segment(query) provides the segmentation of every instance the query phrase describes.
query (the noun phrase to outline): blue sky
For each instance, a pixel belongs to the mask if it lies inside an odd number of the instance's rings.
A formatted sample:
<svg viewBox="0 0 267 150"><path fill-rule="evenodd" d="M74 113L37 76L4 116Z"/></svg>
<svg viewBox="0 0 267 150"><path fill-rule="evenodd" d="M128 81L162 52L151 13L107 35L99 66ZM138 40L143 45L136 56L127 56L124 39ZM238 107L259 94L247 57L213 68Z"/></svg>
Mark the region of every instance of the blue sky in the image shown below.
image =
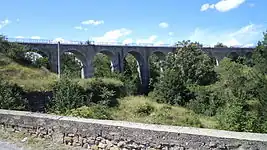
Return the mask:
<svg viewBox="0 0 267 150"><path fill-rule="evenodd" d="M227 45L237 45L250 46L262 39L262 33L267 30L267 7L267 0L144 0L55 0L46 0L42 1L38 0L4 0L1 2L0 25L0 33L9 37L43 39L59 40L63 41L74 40L93 40L99 42L147 43L162 44L170 44L180 40L187 40L198 41L206 45L213 45L218 42L222 42Z"/></svg>

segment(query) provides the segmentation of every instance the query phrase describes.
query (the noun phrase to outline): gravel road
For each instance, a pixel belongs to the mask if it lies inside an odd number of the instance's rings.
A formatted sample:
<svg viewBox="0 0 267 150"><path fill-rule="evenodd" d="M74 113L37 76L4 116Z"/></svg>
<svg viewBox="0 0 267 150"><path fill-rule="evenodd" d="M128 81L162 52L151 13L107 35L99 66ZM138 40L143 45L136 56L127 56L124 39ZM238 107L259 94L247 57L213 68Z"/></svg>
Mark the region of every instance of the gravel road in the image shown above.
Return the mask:
<svg viewBox="0 0 267 150"><path fill-rule="evenodd" d="M6 142L4 142L0 141L0 150L26 150L24 149L16 146L16 145Z"/></svg>

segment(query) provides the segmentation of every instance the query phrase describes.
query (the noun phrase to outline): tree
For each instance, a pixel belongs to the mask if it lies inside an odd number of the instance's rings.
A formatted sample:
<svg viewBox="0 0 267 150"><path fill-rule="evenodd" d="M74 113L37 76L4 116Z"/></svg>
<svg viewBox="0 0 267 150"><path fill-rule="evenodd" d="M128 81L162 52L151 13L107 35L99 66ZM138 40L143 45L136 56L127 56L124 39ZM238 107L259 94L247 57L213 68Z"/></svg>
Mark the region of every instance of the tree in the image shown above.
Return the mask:
<svg viewBox="0 0 267 150"><path fill-rule="evenodd" d="M184 47L179 48L173 53L169 54L163 62L163 71L160 76L157 83L155 88L154 93L156 99L161 102L173 104L184 105L191 99L192 99L193 95L187 87L192 84L203 85L207 85L215 82L217 78L214 69L214 65L212 59L202 51L198 48L200 44L192 43L187 41L179 42Z"/></svg>
<svg viewBox="0 0 267 150"><path fill-rule="evenodd" d="M82 66L81 62L77 59L76 60L75 55L71 54L64 54L61 56L61 60L62 64L61 67L62 73L64 76L68 76L70 78L80 78L81 76L81 72Z"/></svg>
<svg viewBox="0 0 267 150"><path fill-rule="evenodd" d="M255 65L254 67L259 71L265 74L267 73L267 32L264 32L263 34L264 36L263 41L259 41L257 46L256 48L253 52L252 57L253 64Z"/></svg>

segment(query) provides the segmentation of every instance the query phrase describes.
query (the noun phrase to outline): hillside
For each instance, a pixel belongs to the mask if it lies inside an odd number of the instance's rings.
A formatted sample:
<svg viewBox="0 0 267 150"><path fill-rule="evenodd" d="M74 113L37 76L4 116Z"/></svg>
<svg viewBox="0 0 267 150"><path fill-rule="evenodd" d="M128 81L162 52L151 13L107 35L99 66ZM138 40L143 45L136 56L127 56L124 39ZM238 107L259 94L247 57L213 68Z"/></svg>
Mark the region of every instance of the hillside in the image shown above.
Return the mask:
<svg viewBox="0 0 267 150"><path fill-rule="evenodd" d="M11 82L11 83L15 83L22 87L23 87L24 90L29 91L45 91L50 89L50 84L52 83L57 79L56 74L52 73L48 70L45 68L35 68L22 65L17 63L11 59L5 56L4 54L0 53L0 77Z"/></svg>

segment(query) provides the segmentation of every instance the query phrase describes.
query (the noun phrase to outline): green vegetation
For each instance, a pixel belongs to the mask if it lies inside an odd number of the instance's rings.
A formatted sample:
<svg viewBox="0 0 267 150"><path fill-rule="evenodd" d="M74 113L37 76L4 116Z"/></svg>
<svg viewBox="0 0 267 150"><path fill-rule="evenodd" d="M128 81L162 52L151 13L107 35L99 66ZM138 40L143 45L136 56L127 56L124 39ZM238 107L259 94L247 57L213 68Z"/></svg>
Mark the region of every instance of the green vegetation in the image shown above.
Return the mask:
<svg viewBox="0 0 267 150"><path fill-rule="evenodd" d="M120 120L148 123L188 126L211 128L248 132L252 132L267 133L267 63L267 35L265 32L263 41L259 42L252 56L240 57L234 54L221 61L219 66L215 66L215 61L199 49L203 46L197 42L186 41L178 42L179 48L173 53L168 54L166 57L158 57L158 55L154 55L149 58L151 76L149 86L149 92L148 96L140 96L140 78L137 70L138 66L134 56L129 54L124 60L125 71L121 73L111 71L109 57L99 53L94 60L95 74L95 78L89 79L79 79L80 75L81 63L76 59L74 54L65 54L62 58L62 78L57 80L56 75L48 71L49 65L47 57L44 57L33 60L27 54L28 49L14 43L9 43L0 38L0 73L1 77L0 88L0 108L11 109L27 110L27 98L23 98L24 94L30 91L53 91L53 97L46 106L48 112L57 114L88 118ZM227 47L219 42L215 47Z"/></svg>

